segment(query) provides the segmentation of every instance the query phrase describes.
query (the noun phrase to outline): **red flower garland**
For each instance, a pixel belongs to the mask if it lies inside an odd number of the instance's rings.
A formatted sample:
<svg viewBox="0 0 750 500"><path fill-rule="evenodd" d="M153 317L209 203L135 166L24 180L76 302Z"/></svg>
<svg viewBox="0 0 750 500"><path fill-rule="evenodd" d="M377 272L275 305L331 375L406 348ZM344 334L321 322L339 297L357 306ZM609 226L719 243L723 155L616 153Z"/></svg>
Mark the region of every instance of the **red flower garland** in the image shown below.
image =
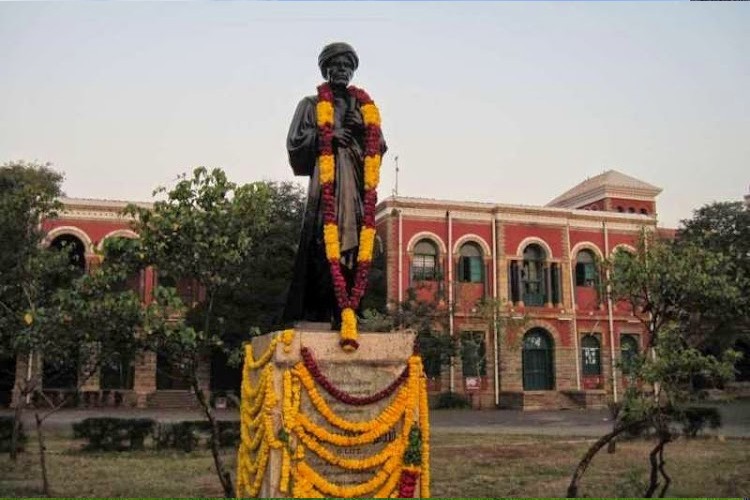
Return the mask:
<svg viewBox="0 0 750 500"><path fill-rule="evenodd" d="M372 404L380 401L386 398L392 394L408 379L410 371L408 364L397 378L387 387L375 394L363 397L354 396L335 387L321 372L310 351L307 347L302 347L300 352L305 366L315 381L337 400L346 404L357 406L362 406Z"/></svg>
<svg viewBox="0 0 750 500"><path fill-rule="evenodd" d="M413 498L415 491L417 479L419 478L419 472L414 470L406 469L402 469L398 489L398 498Z"/></svg>
<svg viewBox="0 0 750 500"><path fill-rule="evenodd" d="M346 282L341 269L341 264L338 257L333 258L329 257L329 264L334 291L338 307L342 311L348 308L355 310L359 307L361 299L365 293L372 260L363 259L358 255L355 279L351 291L347 290ZM335 199L334 179L322 182L322 201L324 217L324 224L336 224L336 210ZM374 231L375 223L375 208L377 201L377 190L366 183L363 202L364 206L363 226L361 230L370 229ZM365 122L365 157L380 156L380 143L382 132L378 123L369 123ZM326 155L333 155L333 123L318 124L319 140L319 157ZM346 89L350 95L354 97L360 107L375 104L370 96L362 89L351 86ZM318 102L328 102L333 108L333 94L328 82L318 86ZM340 345L345 348L357 349L359 345L354 338L345 338L340 341Z"/></svg>

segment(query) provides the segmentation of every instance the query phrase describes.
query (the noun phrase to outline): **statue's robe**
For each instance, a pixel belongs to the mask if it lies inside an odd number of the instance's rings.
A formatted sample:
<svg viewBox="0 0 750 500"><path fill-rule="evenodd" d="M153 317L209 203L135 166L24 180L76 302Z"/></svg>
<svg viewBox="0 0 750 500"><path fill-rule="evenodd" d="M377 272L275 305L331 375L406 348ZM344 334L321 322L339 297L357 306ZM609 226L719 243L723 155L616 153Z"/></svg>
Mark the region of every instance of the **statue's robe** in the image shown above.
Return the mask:
<svg viewBox="0 0 750 500"><path fill-rule="evenodd" d="M341 315L337 306L323 239L323 211L318 161L318 132L316 116L317 96L308 96L301 100L297 107L289 129L287 145L290 164L296 176L310 176L305 213L295 265L284 314L284 321L288 323L300 320L320 322L336 321ZM355 99L347 94L341 96L334 94L334 128L340 127L348 111L353 110L357 120L352 129L352 139L348 147L333 146L336 165L335 194L336 212L340 243L342 270L350 290L353 281L364 209L364 123ZM381 136L381 155L387 148Z"/></svg>

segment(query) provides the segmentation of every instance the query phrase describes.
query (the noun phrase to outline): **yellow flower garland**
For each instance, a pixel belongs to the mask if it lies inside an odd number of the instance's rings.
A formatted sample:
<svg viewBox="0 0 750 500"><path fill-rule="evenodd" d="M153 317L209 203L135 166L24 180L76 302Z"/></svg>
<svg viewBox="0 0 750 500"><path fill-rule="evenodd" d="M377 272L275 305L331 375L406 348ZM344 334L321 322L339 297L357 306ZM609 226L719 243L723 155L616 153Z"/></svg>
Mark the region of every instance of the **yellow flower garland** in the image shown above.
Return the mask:
<svg viewBox="0 0 750 500"><path fill-rule="evenodd" d="M294 372L306 390L311 402L317 411L323 415L327 422L338 428L349 431L358 432L366 431L372 429L373 424L389 428L399 419L412 399L410 384L405 384L398 393L391 404L387 407L376 417L372 420L364 422L354 422L346 420L335 415L315 387L314 382L306 367L301 362L293 368Z"/></svg>
<svg viewBox="0 0 750 500"><path fill-rule="evenodd" d="M421 467L420 484L420 492L422 498L430 498L430 470L429 466L430 462L430 426L428 416L428 404L426 378L423 373L420 379L419 423L422 435L422 463L428 465Z"/></svg>
<svg viewBox="0 0 750 500"><path fill-rule="evenodd" d="M277 485L279 492L298 498L319 498L324 496L385 498L399 495L400 476L403 470L419 474L420 497L429 497L429 429L426 386L421 359L417 356L409 357L409 378L377 416L366 421L350 421L336 414L322 396L311 374L303 362L282 371L282 392L277 395L274 384L276 366L270 363L277 344L283 342L285 350L290 347L295 334L292 329L280 333L269 343L268 350L255 360L251 348L246 348L246 358L243 370L241 416L241 439L237 469L237 497L258 496L265 477L272 450L280 454L281 470ZM321 476L304 460L307 449L323 460L342 469L352 471L372 471L373 475L366 481L352 485L338 485ZM334 447L351 447L371 443L401 424L397 438L371 456L356 459L340 456ZM422 465L405 466L403 462L411 430L416 425L420 427L422 439ZM303 390L314 409L328 424L349 434L338 434L316 424L299 409ZM257 377L257 383L252 383L252 377Z"/></svg>

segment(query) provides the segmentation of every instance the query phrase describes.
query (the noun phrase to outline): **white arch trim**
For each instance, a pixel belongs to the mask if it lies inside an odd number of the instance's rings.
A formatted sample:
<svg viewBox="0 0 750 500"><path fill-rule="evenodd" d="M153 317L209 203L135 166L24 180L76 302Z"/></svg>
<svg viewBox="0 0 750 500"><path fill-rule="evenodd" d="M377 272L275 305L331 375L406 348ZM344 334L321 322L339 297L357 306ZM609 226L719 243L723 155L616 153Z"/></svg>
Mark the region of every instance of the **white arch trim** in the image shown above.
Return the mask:
<svg viewBox="0 0 750 500"><path fill-rule="evenodd" d="M407 245L407 252L413 252L414 247L420 240L425 239L429 240L438 245L440 253L443 255L447 254L447 249L445 244L439 236L434 233L427 231L422 231L412 236Z"/></svg>
<svg viewBox="0 0 750 500"><path fill-rule="evenodd" d="M43 246L48 247L53 242L55 238L65 235L72 235L79 239L84 245L86 254L90 254L94 253L94 246L89 236L82 230L74 226L59 226L49 231L46 235L43 241Z"/></svg>
<svg viewBox="0 0 750 500"><path fill-rule="evenodd" d="M453 255L459 255L459 251L462 245L466 243L473 242L478 244L481 248L483 253L483 257L491 257L491 250L489 246L485 240L479 236L475 234L467 234L460 237L455 243L453 249Z"/></svg>
<svg viewBox="0 0 750 500"><path fill-rule="evenodd" d="M542 239L538 237L527 237L521 241L517 249L517 253L516 255L518 259L522 259L524 250L528 245L533 244L537 244L543 248L546 253L546 260L550 260L554 258L553 253L549 245Z"/></svg>
<svg viewBox="0 0 750 500"><path fill-rule="evenodd" d="M128 229L119 229L109 232L101 239L97 245L97 250L102 251L105 240L109 238L115 238L120 237L132 239L138 239L139 235L133 231Z"/></svg>
<svg viewBox="0 0 750 500"><path fill-rule="evenodd" d="M633 255L637 254L637 252L636 248L628 244L622 243L621 243L612 248L612 249L609 256L613 256L618 250L624 250L632 254Z"/></svg>
<svg viewBox="0 0 750 500"><path fill-rule="evenodd" d="M595 253L597 257L601 260L603 259L603 254L597 245L593 243L588 241L584 241L576 244L571 250L571 261L575 261L579 252L584 249L589 250Z"/></svg>

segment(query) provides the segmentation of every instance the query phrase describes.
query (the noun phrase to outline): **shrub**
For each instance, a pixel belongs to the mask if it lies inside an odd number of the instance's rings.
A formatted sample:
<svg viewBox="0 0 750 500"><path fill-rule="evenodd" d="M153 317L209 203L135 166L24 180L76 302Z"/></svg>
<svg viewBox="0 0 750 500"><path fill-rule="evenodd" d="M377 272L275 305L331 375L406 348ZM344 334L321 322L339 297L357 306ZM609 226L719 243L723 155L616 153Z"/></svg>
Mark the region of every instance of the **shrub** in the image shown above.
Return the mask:
<svg viewBox="0 0 750 500"><path fill-rule="evenodd" d="M104 417L102 418L88 418L78 423L73 424L74 437L80 439L87 439L89 443L83 448L90 451L117 451L143 449L145 438L154 431L155 421L151 419L128 419Z"/></svg>
<svg viewBox="0 0 750 500"><path fill-rule="evenodd" d="M721 427L722 423L721 415L716 407L689 407L685 409L684 416L682 423L682 430L684 435L688 437L695 437L708 425L709 428L714 429Z"/></svg>
<svg viewBox="0 0 750 500"><path fill-rule="evenodd" d="M444 392L440 393L435 404L435 409L462 408L471 408L471 403L466 397L453 392Z"/></svg>
<svg viewBox="0 0 750 500"><path fill-rule="evenodd" d="M156 445L158 449L180 449L186 452L191 452L197 447L199 440L199 432L202 430L208 431L208 422L204 421L182 421L173 423L160 423L155 438Z"/></svg>
<svg viewBox="0 0 750 500"><path fill-rule="evenodd" d="M14 421L13 416L0 416L0 452L8 452L10 451ZM18 438L18 451L23 451L23 446L27 438L24 432L22 422L20 426Z"/></svg>
<svg viewBox="0 0 750 500"><path fill-rule="evenodd" d="M190 452L197 448L202 440L208 448L210 437L210 424L206 421L183 421L171 423L160 423L154 440L158 449L180 449L186 452ZM220 446L236 446L240 439L240 421L218 421L219 439Z"/></svg>

